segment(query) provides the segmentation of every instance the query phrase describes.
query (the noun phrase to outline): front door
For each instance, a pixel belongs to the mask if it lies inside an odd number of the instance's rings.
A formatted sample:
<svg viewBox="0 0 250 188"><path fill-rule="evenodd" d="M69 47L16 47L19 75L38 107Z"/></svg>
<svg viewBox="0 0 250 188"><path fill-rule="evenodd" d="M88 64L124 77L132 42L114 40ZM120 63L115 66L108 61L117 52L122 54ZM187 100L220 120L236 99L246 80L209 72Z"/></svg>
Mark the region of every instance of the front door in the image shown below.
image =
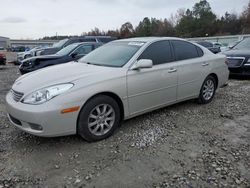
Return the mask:
<svg viewBox="0 0 250 188"><path fill-rule="evenodd" d="M148 68L136 70L128 70L127 75L127 80L128 98L130 115L133 115L141 113L176 101L177 89L177 68L176 64L173 60L173 56L172 49L170 45L169 41L159 41L150 45L141 55L138 59L151 59L153 62L153 68Z"/></svg>

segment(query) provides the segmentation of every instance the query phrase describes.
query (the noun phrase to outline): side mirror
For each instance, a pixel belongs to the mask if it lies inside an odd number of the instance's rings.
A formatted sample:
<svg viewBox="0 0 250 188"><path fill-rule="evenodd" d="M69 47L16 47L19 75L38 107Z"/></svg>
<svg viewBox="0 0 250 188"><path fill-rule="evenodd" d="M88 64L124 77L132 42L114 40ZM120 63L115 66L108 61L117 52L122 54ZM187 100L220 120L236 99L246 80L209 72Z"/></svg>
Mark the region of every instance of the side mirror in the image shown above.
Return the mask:
<svg viewBox="0 0 250 188"><path fill-rule="evenodd" d="M152 68L153 66L153 61L149 59L141 59L136 62L134 64L131 68L133 70L137 70L145 68Z"/></svg>
<svg viewBox="0 0 250 188"><path fill-rule="evenodd" d="M70 56L73 58L74 58L79 54L76 53L72 53Z"/></svg>

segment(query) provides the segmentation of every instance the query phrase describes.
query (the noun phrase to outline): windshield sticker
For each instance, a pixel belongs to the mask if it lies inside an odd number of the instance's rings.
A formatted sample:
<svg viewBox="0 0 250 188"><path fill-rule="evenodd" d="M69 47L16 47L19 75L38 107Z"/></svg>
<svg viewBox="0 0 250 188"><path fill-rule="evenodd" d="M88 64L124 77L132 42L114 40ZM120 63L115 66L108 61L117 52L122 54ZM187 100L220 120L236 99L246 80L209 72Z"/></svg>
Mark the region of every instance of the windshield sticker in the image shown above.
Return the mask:
<svg viewBox="0 0 250 188"><path fill-rule="evenodd" d="M142 46L146 43L142 42L129 42L128 45L138 46Z"/></svg>

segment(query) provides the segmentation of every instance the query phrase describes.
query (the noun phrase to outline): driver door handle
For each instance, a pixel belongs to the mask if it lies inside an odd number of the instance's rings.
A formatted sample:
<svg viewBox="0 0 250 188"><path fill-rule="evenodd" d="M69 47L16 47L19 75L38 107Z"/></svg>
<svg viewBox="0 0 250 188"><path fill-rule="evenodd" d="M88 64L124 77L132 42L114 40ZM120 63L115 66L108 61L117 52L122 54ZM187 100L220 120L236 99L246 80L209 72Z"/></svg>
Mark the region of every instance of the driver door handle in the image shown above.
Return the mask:
<svg viewBox="0 0 250 188"><path fill-rule="evenodd" d="M205 62L201 64L203 65L201 66L208 66L210 64L206 62Z"/></svg>
<svg viewBox="0 0 250 188"><path fill-rule="evenodd" d="M172 73L177 72L177 69L173 68L170 68L168 71L168 73Z"/></svg>

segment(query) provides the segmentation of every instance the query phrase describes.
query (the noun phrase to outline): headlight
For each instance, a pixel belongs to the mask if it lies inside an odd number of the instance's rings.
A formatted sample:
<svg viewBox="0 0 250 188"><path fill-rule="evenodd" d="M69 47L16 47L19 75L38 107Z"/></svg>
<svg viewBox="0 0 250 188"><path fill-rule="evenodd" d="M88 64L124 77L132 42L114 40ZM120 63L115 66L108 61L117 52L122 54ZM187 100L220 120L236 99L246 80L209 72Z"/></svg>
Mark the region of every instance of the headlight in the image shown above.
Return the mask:
<svg viewBox="0 0 250 188"><path fill-rule="evenodd" d="M23 103L36 105L37 104L41 104L65 92L70 89L74 86L72 83L66 83L68 84L63 84L51 86L37 91L32 93L25 97L22 101Z"/></svg>

